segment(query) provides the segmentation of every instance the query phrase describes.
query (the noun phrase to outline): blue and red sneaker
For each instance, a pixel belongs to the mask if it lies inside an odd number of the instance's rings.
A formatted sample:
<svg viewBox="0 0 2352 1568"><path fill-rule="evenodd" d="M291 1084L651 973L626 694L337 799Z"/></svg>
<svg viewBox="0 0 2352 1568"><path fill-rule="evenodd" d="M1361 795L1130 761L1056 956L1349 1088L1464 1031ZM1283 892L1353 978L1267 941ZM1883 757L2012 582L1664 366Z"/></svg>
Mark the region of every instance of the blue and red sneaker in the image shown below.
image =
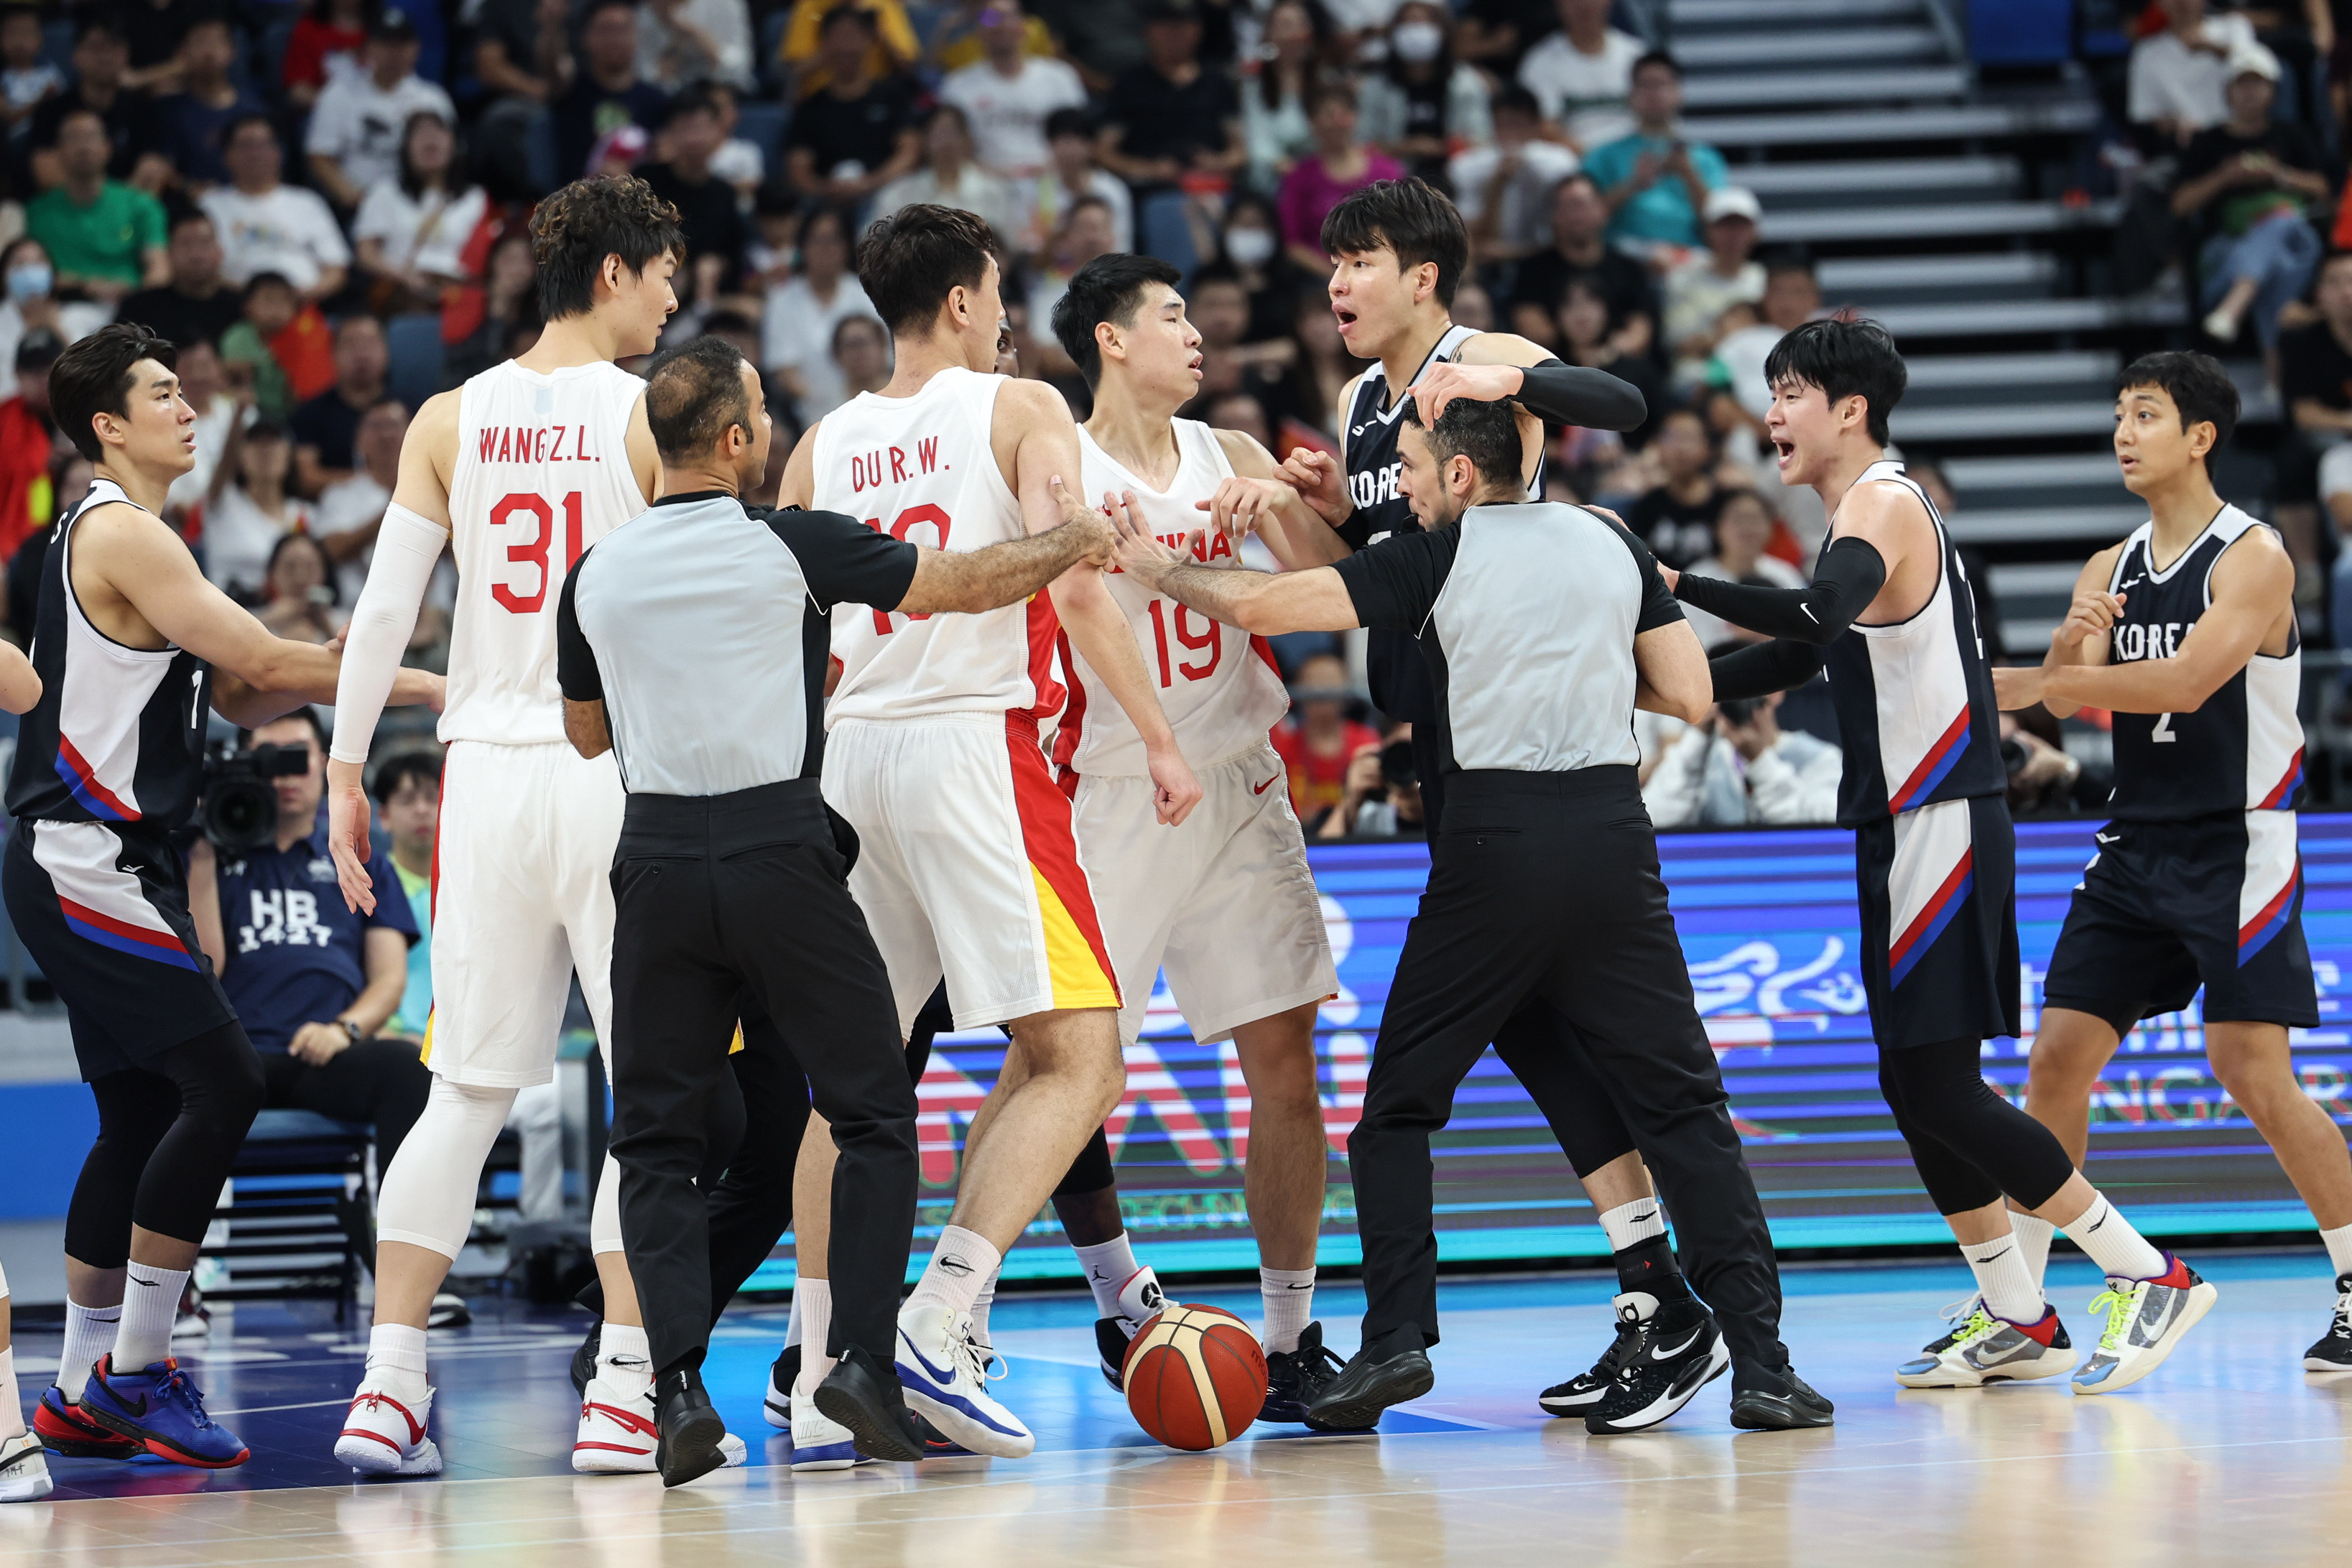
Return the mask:
<svg viewBox="0 0 2352 1568"><path fill-rule="evenodd" d="M45 1391L36 1409L31 1425L46 1448L61 1456L124 1459L144 1452L142 1445L96 1424L80 1406L68 1402L59 1386L53 1385Z"/></svg>
<svg viewBox="0 0 2352 1568"><path fill-rule="evenodd" d="M92 1421L162 1458L195 1468L226 1469L246 1463L250 1452L236 1435L213 1422L205 1411L201 1393L171 1356L135 1372L115 1373L110 1354L100 1359L91 1372L80 1408Z"/></svg>

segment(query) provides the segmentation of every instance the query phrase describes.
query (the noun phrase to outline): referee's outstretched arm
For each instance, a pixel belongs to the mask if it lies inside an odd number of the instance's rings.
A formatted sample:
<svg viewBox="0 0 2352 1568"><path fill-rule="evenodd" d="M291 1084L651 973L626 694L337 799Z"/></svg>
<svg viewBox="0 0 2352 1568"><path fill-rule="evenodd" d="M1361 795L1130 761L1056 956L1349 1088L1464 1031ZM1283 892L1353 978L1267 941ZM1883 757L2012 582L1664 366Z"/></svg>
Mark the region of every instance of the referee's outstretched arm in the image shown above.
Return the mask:
<svg viewBox="0 0 2352 1568"><path fill-rule="evenodd" d="M1132 513L1131 505L1112 507L1110 518L1119 536L1115 558L1118 567L1160 594L1255 635L1273 635L1299 631L1344 631L1361 626L1354 601L1337 570L1330 567L1273 574L1244 569L1213 569L1193 565L1164 547Z"/></svg>

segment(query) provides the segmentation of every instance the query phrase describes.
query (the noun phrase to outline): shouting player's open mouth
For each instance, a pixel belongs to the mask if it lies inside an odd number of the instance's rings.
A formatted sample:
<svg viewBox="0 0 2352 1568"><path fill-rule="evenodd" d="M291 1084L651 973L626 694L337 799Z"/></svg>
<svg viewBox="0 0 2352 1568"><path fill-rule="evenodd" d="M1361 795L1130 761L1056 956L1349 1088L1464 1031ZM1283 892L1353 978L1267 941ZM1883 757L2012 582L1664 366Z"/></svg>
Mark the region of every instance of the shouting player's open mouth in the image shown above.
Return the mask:
<svg viewBox="0 0 2352 1568"><path fill-rule="evenodd" d="M1779 466L1784 469L1792 459L1795 448L1792 441L1776 438L1772 444L1776 451Z"/></svg>

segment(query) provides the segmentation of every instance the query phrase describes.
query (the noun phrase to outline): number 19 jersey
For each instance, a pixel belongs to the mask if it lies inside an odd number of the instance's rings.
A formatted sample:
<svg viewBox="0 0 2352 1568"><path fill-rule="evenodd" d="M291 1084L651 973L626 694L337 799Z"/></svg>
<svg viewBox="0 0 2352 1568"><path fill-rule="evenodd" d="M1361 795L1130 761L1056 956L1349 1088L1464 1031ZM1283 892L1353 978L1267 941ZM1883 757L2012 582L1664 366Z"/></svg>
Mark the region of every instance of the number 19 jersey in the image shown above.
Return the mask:
<svg viewBox="0 0 2352 1568"><path fill-rule="evenodd" d="M947 551L971 551L1024 536L1020 506L996 462L992 443L993 408L1003 377L950 367L936 373L910 398L862 393L823 418L813 452L813 507L847 515L893 537ZM1042 591L1024 602L980 613L914 614L845 609L835 616L831 650L844 669L825 715L828 730L844 719L890 719L985 711L1043 717L1059 710L1065 693L1051 673L1058 623L1049 596Z"/></svg>
<svg viewBox="0 0 2352 1568"><path fill-rule="evenodd" d="M441 740L525 745L563 741L562 706L556 676L555 619L564 577L584 550L646 507L628 457L625 436L646 382L607 361L540 373L509 361L468 380L461 390L459 445L449 492L453 554L459 574L447 674L447 703L437 730Z"/></svg>

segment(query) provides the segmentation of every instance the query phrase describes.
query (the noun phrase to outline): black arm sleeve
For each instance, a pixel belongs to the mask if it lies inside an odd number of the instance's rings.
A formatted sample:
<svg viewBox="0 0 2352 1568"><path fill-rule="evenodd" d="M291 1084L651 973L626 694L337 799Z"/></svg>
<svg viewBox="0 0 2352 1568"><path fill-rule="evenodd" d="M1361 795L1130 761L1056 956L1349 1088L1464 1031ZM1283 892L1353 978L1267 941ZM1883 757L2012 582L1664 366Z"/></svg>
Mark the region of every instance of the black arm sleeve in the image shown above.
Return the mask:
<svg viewBox="0 0 2352 1568"><path fill-rule="evenodd" d="M1366 627L1383 627L1418 635L1449 574L1459 545L1460 528L1451 528L1434 532L1393 535L1334 564L1355 606L1359 623Z"/></svg>
<svg viewBox="0 0 2352 1568"><path fill-rule="evenodd" d="M1824 659L1821 649L1807 643L1781 639L1749 645L1710 661L1715 701L1753 698L1802 685L1821 670Z"/></svg>
<svg viewBox="0 0 2352 1568"><path fill-rule="evenodd" d="M1876 548L1860 538L1845 538L1834 540L1820 558L1812 584L1801 590L1758 587L1682 574L1675 592L1679 600L1749 631L1824 646L1843 633L1885 586L1887 568Z"/></svg>
<svg viewBox="0 0 2352 1568"><path fill-rule="evenodd" d="M1601 370L1569 366L1555 357L1523 371L1523 386L1516 400L1523 407L1549 423L1618 432L1632 431L1642 425L1648 415L1643 394L1631 383Z"/></svg>
<svg viewBox="0 0 2352 1568"><path fill-rule="evenodd" d="M583 570L593 551L592 546L568 571L560 594L556 622L559 685L565 699L581 702L601 701L604 694L594 653L579 623L574 595Z"/></svg>
<svg viewBox="0 0 2352 1568"><path fill-rule="evenodd" d="M843 602L862 603L887 612L903 601L912 582L919 553L917 546L866 526L844 514L793 509L779 511L761 510L755 513L791 550L799 564L814 601L824 611Z"/></svg>

